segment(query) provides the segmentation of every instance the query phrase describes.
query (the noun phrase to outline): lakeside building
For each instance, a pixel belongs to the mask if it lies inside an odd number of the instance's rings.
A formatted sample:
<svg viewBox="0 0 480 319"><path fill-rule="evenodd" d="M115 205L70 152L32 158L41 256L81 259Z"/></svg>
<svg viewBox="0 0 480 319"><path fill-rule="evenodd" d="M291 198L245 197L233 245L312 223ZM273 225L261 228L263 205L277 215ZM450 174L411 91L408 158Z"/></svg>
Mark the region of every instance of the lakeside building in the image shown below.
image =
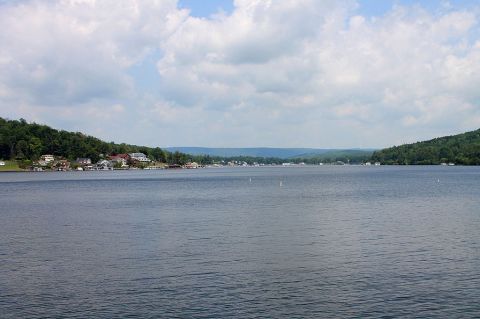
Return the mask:
<svg viewBox="0 0 480 319"><path fill-rule="evenodd" d="M113 170L113 166L111 162L107 160L101 160L92 168L95 170Z"/></svg>
<svg viewBox="0 0 480 319"><path fill-rule="evenodd" d="M41 155L40 160L46 163L47 164L54 161L55 159L54 155L48 154L44 154L46 155Z"/></svg>
<svg viewBox="0 0 480 319"><path fill-rule="evenodd" d="M62 160L55 161L53 165L54 167L57 171L68 171L71 169L70 166L70 162L67 160L62 159Z"/></svg>
<svg viewBox="0 0 480 319"><path fill-rule="evenodd" d="M195 162L190 162L184 165L186 166L183 166L187 169L195 169L199 168L199 164Z"/></svg>
<svg viewBox="0 0 480 319"><path fill-rule="evenodd" d="M130 159L130 155L125 153L121 154L117 154L108 156L108 159L112 160L121 159L125 159L123 160L128 161Z"/></svg>
<svg viewBox="0 0 480 319"><path fill-rule="evenodd" d="M142 153L131 153L129 154L128 154L131 160L141 162L150 162L150 158L149 160L146 155Z"/></svg>
<svg viewBox="0 0 480 319"><path fill-rule="evenodd" d="M45 167L52 163L54 163L55 159L54 155L48 154L43 154L45 155L41 155L39 160L38 161L38 165Z"/></svg>
<svg viewBox="0 0 480 319"><path fill-rule="evenodd" d="M130 158L129 154L118 154L116 155L112 155L108 157L108 158L113 165L120 164L121 167L123 168L127 168L128 166L128 161Z"/></svg>
<svg viewBox="0 0 480 319"><path fill-rule="evenodd" d="M88 165L92 164L92 162L90 158L78 158L76 159L76 163L77 163L81 165Z"/></svg>

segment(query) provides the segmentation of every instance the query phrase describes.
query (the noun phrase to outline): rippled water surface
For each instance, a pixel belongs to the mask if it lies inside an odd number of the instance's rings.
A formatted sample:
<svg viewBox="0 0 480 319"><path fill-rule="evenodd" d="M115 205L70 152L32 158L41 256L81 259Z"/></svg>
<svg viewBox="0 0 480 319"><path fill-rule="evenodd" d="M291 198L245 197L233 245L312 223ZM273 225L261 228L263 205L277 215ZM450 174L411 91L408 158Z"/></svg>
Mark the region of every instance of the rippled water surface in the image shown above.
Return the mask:
<svg viewBox="0 0 480 319"><path fill-rule="evenodd" d="M0 173L0 318L286 318L395 318L399 317L480 318L480 167L346 167L278 167L160 171L77 172L65 173Z"/></svg>

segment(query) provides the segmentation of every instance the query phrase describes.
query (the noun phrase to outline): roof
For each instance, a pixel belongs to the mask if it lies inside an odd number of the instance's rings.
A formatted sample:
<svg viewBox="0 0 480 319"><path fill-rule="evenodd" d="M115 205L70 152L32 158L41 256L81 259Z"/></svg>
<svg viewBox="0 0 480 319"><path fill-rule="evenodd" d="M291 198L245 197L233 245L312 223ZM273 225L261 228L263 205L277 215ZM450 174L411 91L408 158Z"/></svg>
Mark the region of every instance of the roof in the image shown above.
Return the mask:
<svg viewBox="0 0 480 319"><path fill-rule="evenodd" d="M130 157L129 154L118 154L109 156L111 159L115 159L119 158L128 159Z"/></svg>
<svg viewBox="0 0 480 319"><path fill-rule="evenodd" d="M129 153L130 157L145 157L147 156L143 153L130 153L130 155Z"/></svg>

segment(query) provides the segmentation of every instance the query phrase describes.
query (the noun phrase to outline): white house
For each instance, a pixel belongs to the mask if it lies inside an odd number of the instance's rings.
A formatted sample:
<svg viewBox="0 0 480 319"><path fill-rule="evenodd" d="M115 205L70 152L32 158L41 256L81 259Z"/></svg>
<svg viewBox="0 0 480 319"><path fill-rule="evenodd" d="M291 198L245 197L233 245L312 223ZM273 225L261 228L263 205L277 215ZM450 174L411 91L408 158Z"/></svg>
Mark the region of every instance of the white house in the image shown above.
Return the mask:
<svg viewBox="0 0 480 319"><path fill-rule="evenodd" d="M110 159L110 163L115 166L116 165L120 164L121 167L128 167L127 162L128 161L124 158L118 157L113 157Z"/></svg>
<svg viewBox="0 0 480 319"><path fill-rule="evenodd" d="M145 154L141 153L130 153L129 155L131 159L131 160L141 162L150 162L150 161Z"/></svg>
<svg viewBox="0 0 480 319"><path fill-rule="evenodd" d="M197 169L199 167L198 163L194 162L190 162L186 164L185 167L185 168L190 169Z"/></svg>
<svg viewBox="0 0 480 319"><path fill-rule="evenodd" d="M90 158L77 158L76 162L79 164L84 165L88 165L92 164L92 162Z"/></svg>
<svg viewBox="0 0 480 319"><path fill-rule="evenodd" d="M107 160L101 160L95 165L94 169L97 170L113 170L113 167L111 163Z"/></svg>
<svg viewBox="0 0 480 319"><path fill-rule="evenodd" d="M48 164L49 163L54 161L55 159L55 157L54 156L49 154L45 154L40 157L40 160Z"/></svg>
<svg viewBox="0 0 480 319"><path fill-rule="evenodd" d="M0 166L4 166L7 164L3 161L0 161Z"/></svg>

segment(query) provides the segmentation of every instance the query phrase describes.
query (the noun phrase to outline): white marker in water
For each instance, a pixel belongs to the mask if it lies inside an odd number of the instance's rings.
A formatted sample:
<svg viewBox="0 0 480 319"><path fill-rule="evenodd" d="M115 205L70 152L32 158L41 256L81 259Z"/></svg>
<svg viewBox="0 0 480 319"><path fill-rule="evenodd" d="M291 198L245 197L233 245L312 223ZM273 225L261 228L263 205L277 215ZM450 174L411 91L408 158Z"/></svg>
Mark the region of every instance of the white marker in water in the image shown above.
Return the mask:
<svg viewBox="0 0 480 319"><path fill-rule="evenodd" d="M280 180L279 186L282 187L283 186L283 182L281 181Z"/></svg>

